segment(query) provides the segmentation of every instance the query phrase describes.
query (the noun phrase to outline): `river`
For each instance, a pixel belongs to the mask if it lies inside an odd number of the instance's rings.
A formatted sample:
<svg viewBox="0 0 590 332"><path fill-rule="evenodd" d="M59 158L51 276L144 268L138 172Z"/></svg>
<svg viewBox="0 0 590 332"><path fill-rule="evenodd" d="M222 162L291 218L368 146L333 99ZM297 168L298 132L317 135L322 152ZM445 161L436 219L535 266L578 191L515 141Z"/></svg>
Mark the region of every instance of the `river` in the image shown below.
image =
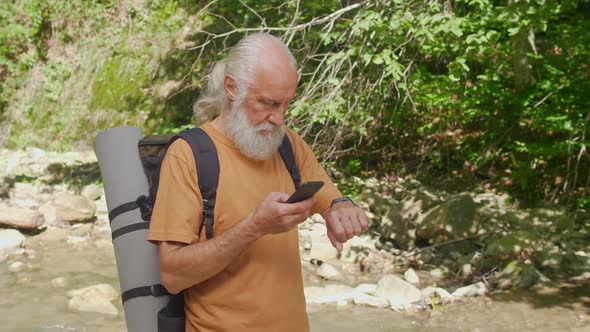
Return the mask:
<svg viewBox="0 0 590 332"><path fill-rule="evenodd" d="M113 249L108 240L104 239L78 244L69 244L62 239L67 238L68 230L55 229L28 238L25 244L27 251L23 256L11 257L0 264L0 331L125 331L124 315L119 301L115 300L119 312L119 316L107 316L99 314L73 312L67 308L67 291L101 283L107 283L119 289ZM583 287L571 288L565 296L558 289L548 290L544 293L503 294L485 298L470 299L465 302L446 305L430 312L414 311L401 313L390 310L355 306L318 305L308 305L312 331L327 332L380 331L469 331L473 332L496 331L590 331L590 297L588 284ZM26 267L21 272L10 272L7 267L16 260L25 263ZM312 272L305 268L304 272L306 283L313 283ZM53 285L52 280L60 276L66 282L61 285Z"/></svg>

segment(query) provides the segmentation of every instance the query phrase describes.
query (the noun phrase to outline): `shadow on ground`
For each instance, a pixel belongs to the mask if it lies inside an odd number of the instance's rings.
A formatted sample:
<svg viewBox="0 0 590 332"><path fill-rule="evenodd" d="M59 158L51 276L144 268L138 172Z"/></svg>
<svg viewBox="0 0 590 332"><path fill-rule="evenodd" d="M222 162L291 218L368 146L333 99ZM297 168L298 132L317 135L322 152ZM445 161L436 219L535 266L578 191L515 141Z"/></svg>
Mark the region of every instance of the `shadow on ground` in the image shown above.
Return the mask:
<svg viewBox="0 0 590 332"><path fill-rule="evenodd" d="M85 186L93 183L97 183L101 182L100 170L97 162L93 162L89 163L79 163L72 165L68 165L60 163L56 163L50 164L47 169L52 177L46 181L47 184L52 185L63 183L67 184L68 186L79 190Z"/></svg>
<svg viewBox="0 0 590 332"><path fill-rule="evenodd" d="M531 304L536 308L564 307L568 309L585 311L588 314L590 314L590 281L578 284L573 284L568 282L558 283L554 285L535 287L525 290L519 290L498 294L491 296L496 301L519 302L527 302Z"/></svg>

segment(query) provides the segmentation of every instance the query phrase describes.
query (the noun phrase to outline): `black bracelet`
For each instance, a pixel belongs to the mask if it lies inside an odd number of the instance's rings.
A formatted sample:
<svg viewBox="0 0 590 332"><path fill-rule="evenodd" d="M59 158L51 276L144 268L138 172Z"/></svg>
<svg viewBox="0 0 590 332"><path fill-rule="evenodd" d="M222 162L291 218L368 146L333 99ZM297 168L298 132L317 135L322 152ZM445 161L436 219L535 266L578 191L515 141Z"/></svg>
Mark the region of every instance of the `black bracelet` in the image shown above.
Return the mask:
<svg viewBox="0 0 590 332"><path fill-rule="evenodd" d="M331 203L331 207L335 204L341 202L347 201L353 203L351 204L356 205L349 197L345 196L338 198L333 200Z"/></svg>

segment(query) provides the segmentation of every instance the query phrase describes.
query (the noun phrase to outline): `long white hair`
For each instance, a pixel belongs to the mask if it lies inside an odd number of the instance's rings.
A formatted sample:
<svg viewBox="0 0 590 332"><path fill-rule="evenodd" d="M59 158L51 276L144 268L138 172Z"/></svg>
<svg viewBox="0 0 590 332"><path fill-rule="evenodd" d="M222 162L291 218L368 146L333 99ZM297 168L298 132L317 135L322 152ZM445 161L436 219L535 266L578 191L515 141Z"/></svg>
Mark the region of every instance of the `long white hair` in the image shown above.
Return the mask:
<svg viewBox="0 0 590 332"><path fill-rule="evenodd" d="M270 43L283 49L291 61L294 69L296 69L296 62L292 54L282 41L272 35L265 33L256 33L247 36L240 40L230 51L227 57L219 61L214 65L213 69L208 78L207 88L198 100L194 103L193 108L194 117L198 125L214 118L222 112L227 99L224 87L224 80L226 75L230 74L236 79L239 92L243 96L252 82L259 53Z"/></svg>

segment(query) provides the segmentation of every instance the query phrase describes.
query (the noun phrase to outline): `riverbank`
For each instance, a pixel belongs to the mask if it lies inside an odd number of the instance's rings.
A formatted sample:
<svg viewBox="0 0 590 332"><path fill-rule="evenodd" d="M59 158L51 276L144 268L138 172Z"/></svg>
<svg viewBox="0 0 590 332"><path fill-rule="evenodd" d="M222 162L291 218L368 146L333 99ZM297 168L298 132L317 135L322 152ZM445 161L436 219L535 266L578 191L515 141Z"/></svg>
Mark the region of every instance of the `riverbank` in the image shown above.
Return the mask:
<svg viewBox="0 0 590 332"><path fill-rule="evenodd" d="M315 215L299 227L300 245L308 310L314 331L480 331L584 331L590 329L590 311L588 243L583 232L567 234L572 231L585 230L587 226L567 211L556 209L521 209L499 192L447 193L428 188L411 179L382 180L350 178L343 180L345 186L358 188L358 203L368 211L372 222L371 231L350 241L340 255L329 243L321 217ZM125 329L116 267L107 216L108 212L94 155L90 152L59 154L31 148L20 151L0 150L0 172L5 175L0 184L0 290L0 325L11 331L121 331ZM542 249L557 247L547 255Z"/></svg>

